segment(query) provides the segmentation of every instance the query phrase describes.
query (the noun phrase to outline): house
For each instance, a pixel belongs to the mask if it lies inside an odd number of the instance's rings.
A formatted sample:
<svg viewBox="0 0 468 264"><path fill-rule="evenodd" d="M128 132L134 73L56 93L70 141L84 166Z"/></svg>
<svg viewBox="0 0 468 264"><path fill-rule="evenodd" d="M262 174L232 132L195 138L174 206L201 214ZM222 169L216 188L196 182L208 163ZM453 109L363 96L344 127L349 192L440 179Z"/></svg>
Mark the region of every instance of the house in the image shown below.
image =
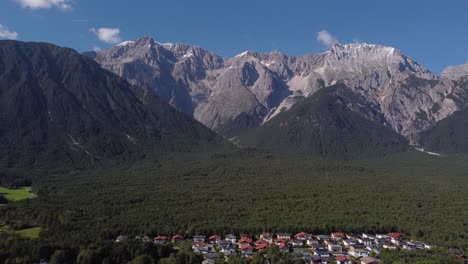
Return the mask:
<svg viewBox="0 0 468 264"><path fill-rule="evenodd" d="M216 261L212 259L204 259L206 260L202 261L202 264L216 264Z"/></svg>
<svg viewBox="0 0 468 264"><path fill-rule="evenodd" d="M312 251L321 250L325 250L325 249L322 245L317 243L318 244L315 244L311 245L311 249Z"/></svg>
<svg viewBox="0 0 468 264"><path fill-rule="evenodd" d="M291 234L289 233L277 233L277 239L279 239L290 240L291 238Z"/></svg>
<svg viewBox="0 0 468 264"><path fill-rule="evenodd" d="M403 245L403 241L401 239L397 238L392 238L391 241L391 243L395 244L393 245L401 246Z"/></svg>
<svg viewBox="0 0 468 264"><path fill-rule="evenodd" d="M278 247L279 247L281 253L284 254L289 252L289 248L288 247L285 243L281 243Z"/></svg>
<svg viewBox="0 0 468 264"><path fill-rule="evenodd" d="M344 239L345 238L345 234L340 232L335 232L331 234L331 238L337 241L340 240Z"/></svg>
<svg viewBox="0 0 468 264"><path fill-rule="evenodd" d="M403 250L412 251L412 250L416 250L416 247L413 245L406 243L401 246L401 247Z"/></svg>
<svg viewBox="0 0 468 264"><path fill-rule="evenodd" d="M323 241L331 239L330 238L330 236L324 235L317 235L316 237L319 241Z"/></svg>
<svg viewBox="0 0 468 264"><path fill-rule="evenodd" d="M258 244L255 249L258 251L262 251L267 249L269 248L269 244L265 243L260 243L262 244Z"/></svg>
<svg viewBox="0 0 468 264"><path fill-rule="evenodd" d="M253 247L249 245L245 245L241 247L240 248L243 254L244 253L253 252Z"/></svg>
<svg viewBox="0 0 468 264"><path fill-rule="evenodd" d="M376 238L381 239L389 239L390 237L388 235L382 234L376 234Z"/></svg>
<svg viewBox="0 0 468 264"><path fill-rule="evenodd" d="M225 236L225 241L230 241L231 243L235 243L237 242L237 238L236 236L232 234L229 234Z"/></svg>
<svg viewBox="0 0 468 264"><path fill-rule="evenodd" d="M235 250L236 248L234 244L231 244L231 242L225 241L223 242L225 243L221 244L220 245L221 249L220 250L221 252L225 252L231 250ZM226 243L228 244L223 244Z"/></svg>
<svg viewBox="0 0 468 264"><path fill-rule="evenodd" d="M348 254L357 258L361 257L365 257L369 256L369 252L366 250L361 249L357 249L355 250L350 250L348 253Z"/></svg>
<svg viewBox="0 0 468 264"><path fill-rule="evenodd" d="M182 235L176 234L178 235L174 235L172 238L172 243L178 244L179 243L183 242L184 238L185 239Z"/></svg>
<svg viewBox="0 0 468 264"><path fill-rule="evenodd" d="M385 249L389 250L393 250L397 249L397 246L393 244L389 243L388 244L384 244L383 247Z"/></svg>
<svg viewBox="0 0 468 264"><path fill-rule="evenodd" d="M275 238L274 243L279 246L281 244L286 244L287 242L287 240L283 239L276 239Z"/></svg>
<svg viewBox="0 0 468 264"><path fill-rule="evenodd" d="M250 244L253 240L252 241L252 236L250 235L245 234L241 234L240 236L240 240L249 241Z"/></svg>
<svg viewBox="0 0 468 264"><path fill-rule="evenodd" d="M380 260L370 257L369 257L365 256L367 257L363 257L360 259L360 263L363 264L376 264L380 263Z"/></svg>
<svg viewBox="0 0 468 264"><path fill-rule="evenodd" d="M273 237L270 233L266 232L265 232L260 235L260 239L264 240L271 244L273 243Z"/></svg>
<svg viewBox="0 0 468 264"><path fill-rule="evenodd" d="M337 264L352 264L352 261L350 260L345 256L337 256L335 259Z"/></svg>
<svg viewBox="0 0 468 264"><path fill-rule="evenodd" d="M306 243L308 246L312 246L314 244L319 244L318 240L312 239L308 239L306 242Z"/></svg>
<svg viewBox="0 0 468 264"><path fill-rule="evenodd" d="M213 243L218 244L220 241L221 243L222 237L218 235L213 235L208 238L208 239L210 243Z"/></svg>
<svg viewBox="0 0 468 264"><path fill-rule="evenodd" d="M436 246L429 244L424 244L424 247L427 249L432 249Z"/></svg>
<svg viewBox="0 0 468 264"><path fill-rule="evenodd" d="M365 245L363 246L368 246L373 244L373 240L369 238L362 238L358 239L358 241L359 243Z"/></svg>
<svg viewBox="0 0 468 264"><path fill-rule="evenodd" d="M352 250L361 250L365 248L363 245L359 244L353 244L349 246L349 249Z"/></svg>
<svg viewBox="0 0 468 264"><path fill-rule="evenodd" d="M150 238L146 235L137 235L136 237L135 235L135 240L140 241L147 242L151 242Z"/></svg>
<svg viewBox="0 0 468 264"><path fill-rule="evenodd" d="M256 250L261 250L259 251L264 250L270 248L270 243L264 240L260 239L255 242L256 248Z"/></svg>
<svg viewBox="0 0 468 264"><path fill-rule="evenodd" d="M239 248L240 247L246 246L251 244L250 243L253 241L243 238L241 238L238 243L239 244Z"/></svg>
<svg viewBox="0 0 468 264"><path fill-rule="evenodd" d="M294 238L290 241L292 242L292 246L295 247L302 247L304 244L303 240L297 239L298 238Z"/></svg>
<svg viewBox="0 0 468 264"><path fill-rule="evenodd" d="M425 244L419 241L410 241L405 244L412 246L416 249L423 249L425 248Z"/></svg>
<svg viewBox="0 0 468 264"><path fill-rule="evenodd" d="M376 238L374 241L374 243L378 245L382 245L386 244L390 242L390 239L388 238Z"/></svg>
<svg viewBox="0 0 468 264"><path fill-rule="evenodd" d="M314 255L319 256L322 260L326 260L330 258L330 253L329 251L325 249L320 249L322 250L314 250Z"/></svg>
<svg viewBox="0 0 468 264"><path fill-rule="evenodd" d="M154 238L154 244L158 244L159 245L167 243L168 239L166 236L158 236Z"/></svg>
<svg viewBox="0 0 468 264"><path fill-rule="evenodd" d="M406 236L402 233L390 233L386 235L389 235L387 236L393 239L401 239L405 237Z"/></svg>
<svg viewBox="0 0 468 264"><path fill-rule="evenodd" d="M361 236L357 233L349 233L345 234L345 237L348 239L352 239L356 240Z"/></svg>
<svg viewBox="0 0 468 264"><path fill-rule="evenodd" d="M358 243L358 242L357 240L347 239L349 240L344 240L343 243L345 246L350 246Z"/></svg>
<svg viewBox="0 0 468 264"><path fill-rule="evenodd" d="M305 232L301 232L296 234L295 233L294 238L305 241L311 239L312 239L312 234L310 234Z"/></svg>
<svg viewBox="0 0 468 264"><path fill-rule="evenodd" d="M205 242L206 238L206 236L202 235L196 235L194 236L193 237L193 242L197 243L198 242Z"/></svg>
<svg viewBox="0 0 468 264"><path fill-rule="evenodd" d="M208 247L205 245L201 246L203 245L193 245L192 248L194 252L195 253L200 254L204 254L208 253L213 252L213 248L209 247Z"/></svg>
<svg viewBox="0 0 468 264"><path fill-rule="evenodd" d="M374 246L374 245L372 246L367 246L366 249L370 251L377 253L375 254L380 254L381 252L380 248L378 246Z"/></svg>
<svg viewBox="0 0 468 264"><path fill-rule="evenodd" d="M375 236L370 234L363 233L362 236L362 238L365 238L373 240L375 239Z"/></svg>
<svg viewBox="0 0 468 264"><path fill-rule="evenodd" d="M121 242L128 240L128 237L124 235L121 235L117 237L115 241L116 242L118 243Z"/></svg>
<svg viewBox="0 0 468 264"><path fill-rule="evenodd" d="M342 253L343 250L341 246L337 244L327 244L329 245L327 247L329 251L333 254L338 253Z"/></svg>

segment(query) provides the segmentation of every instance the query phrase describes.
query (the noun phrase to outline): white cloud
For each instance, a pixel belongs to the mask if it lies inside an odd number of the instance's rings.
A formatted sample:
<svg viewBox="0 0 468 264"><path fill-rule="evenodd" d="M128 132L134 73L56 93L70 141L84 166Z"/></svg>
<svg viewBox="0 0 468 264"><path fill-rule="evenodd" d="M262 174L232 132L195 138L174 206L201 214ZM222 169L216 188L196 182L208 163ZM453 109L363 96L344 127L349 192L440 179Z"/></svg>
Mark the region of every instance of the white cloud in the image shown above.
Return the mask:
<svg viewBox="0 0 468 264"><path fill-rule="evenodd" d="M337 39L337 38L332 35L327 31L325 30L323 30L317 33L317 41L328 47L330 47L335 44L339 43Z"/></svg>
<svg viewBox="0 0 468 264"><path fill-rule="evenodd" d="M104 28L97 28L99 29L92 28L89 30L93 33L98 37L98 39L104 42L111 44L116 44L122 42L122 40L119 35L120 33L120 29L116 28L106 28L102 27Z"/></svg>
<svg viewBox="0 0 468 264"><path fill-rule="evenodd" d="M6 27L1 24L0 25L0 39L11 39L16 40L18 36L18 33L14 31L11 31Z"/></svg>
<svg viewBox="0 0 468 264"><path fill-rule="evenodd" d="M95 45L94 45L92 49L92 50L96 52L100 52L102 50L99 46Z"/></svg>
<svg viewBox="0 0 468 264"><path fill-rule="evenodd" d="M49 9L53 7L56 7L62 10L71 10L72 8L71 0L16 0L23 8L36 9Z"/></svg>

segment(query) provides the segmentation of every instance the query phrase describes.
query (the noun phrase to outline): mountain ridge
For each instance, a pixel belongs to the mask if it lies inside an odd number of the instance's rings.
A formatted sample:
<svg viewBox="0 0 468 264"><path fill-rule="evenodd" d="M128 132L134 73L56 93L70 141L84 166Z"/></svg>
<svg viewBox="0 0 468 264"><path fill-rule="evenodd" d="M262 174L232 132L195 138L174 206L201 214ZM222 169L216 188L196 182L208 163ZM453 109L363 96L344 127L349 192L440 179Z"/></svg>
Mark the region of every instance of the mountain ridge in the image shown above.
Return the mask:
<svg viewBox="0 0 468 264"><path fill-rule="evenodd" d="M464 93L468 88L456 86L451 79L437 76L398 49L374 44L336 44L329 50L323 53L298 56L288 56L281 52L260 53L253 51L245 51L231 58L224 58L200 47L187 44L159 43L150 37L144 37L131 42L127 42L97 53L94 58L104 67L133 83L150 90L178 109L192 116L213 130L229 135L242 124L250 126L260 126L281 112L288 110L291 106L319 90L341 81L350 89L358 93L366 99L367 103L380 111L385 117L384 123L413 142L417 134L460 109L458 94ZM238 122L242 119L249 122Z"/></svg>
<svg viewBox="0 0 468 264"><path fill-rule="evenodd" d="M48 43L24 42L6 40L0 42L0 141L2 145L0 160L5 168L25 167L46 168L66 167L71 168L82 168L95 165L112 164L136 160L173 151L189 151L223 141L218 135L190 117L178 111L147 91L131 85L126 81L111 72L104 69L94 61L71 49L63 48Z"/></svg>

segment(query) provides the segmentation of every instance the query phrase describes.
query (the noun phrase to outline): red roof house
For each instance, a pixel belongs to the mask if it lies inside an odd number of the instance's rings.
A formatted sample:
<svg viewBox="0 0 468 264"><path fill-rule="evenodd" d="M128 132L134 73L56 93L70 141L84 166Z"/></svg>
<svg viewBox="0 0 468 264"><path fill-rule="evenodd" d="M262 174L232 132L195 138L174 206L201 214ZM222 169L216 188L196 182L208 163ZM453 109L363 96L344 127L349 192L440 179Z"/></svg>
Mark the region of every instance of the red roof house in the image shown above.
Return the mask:
<svg viewBox="0 0 468 264"><path fill-rule="evenodd" d="M394 239L397 239L405 237L406 236L402 233L389 233L388 236Z"/></svg>
<svg viewBox="0 0 468 264"><path fill-rule="evenodd" d="M344 233L339 232L335 232L331 234L331 237L334 239L343 239L345 235Z"/></svg>
<svg viewBox="0 0 468 264"><path fill-rule="evenodd" d="M222 237L218 235L213 235L209 237L209 240L212 241L218 240L222 240Z"/></svg>

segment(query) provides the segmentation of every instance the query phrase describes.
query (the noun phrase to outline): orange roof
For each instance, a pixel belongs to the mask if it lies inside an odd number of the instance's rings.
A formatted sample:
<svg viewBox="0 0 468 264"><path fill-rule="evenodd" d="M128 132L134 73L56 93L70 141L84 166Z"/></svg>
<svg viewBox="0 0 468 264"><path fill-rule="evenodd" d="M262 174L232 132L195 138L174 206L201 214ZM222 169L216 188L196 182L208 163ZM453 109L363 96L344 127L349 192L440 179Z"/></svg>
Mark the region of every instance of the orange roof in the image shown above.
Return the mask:
<svg viewBox="0 0 468 264"><path fill-rule="evenodd" d="M388 236L392 238L400 238L406 236L402 233L389 233Z"/></svg>
<svg viewBox="0 0 468 264"><path fill-rule="evenodd" d="M239 243L250 243L253 241L251 239L241 238L239 241Z"/></svg>
<svg viewBox="0 0 468 264"><path fill-rule="evenodd" d="M286 247L286 244L285 243L281 243L279 246L280 250L281 249Z"/></svg>
<svg viewBox="0 0 468 264"><path fill-rule="evenodd" d="M346 256L337 256L336 259L338 261L347 261L348 260Z"/></svg>
<svg viewBox="0 0 468 264"><path fill-rule="evenodd" d="M217 235L213 235L209 237L209 240L215 240L216 239L220 240L223 238L221 236Z"/></svg>
<svg viewBox="0 0 468 264"><path fill-rule="evenodd" d="M298 234L294 235L294 237L307 236L311 236L311 234L304 232L299 232L301 233L296 233Z"/></svg>
<svg viewBox="0 0 468 264"><path fill-rule="evenodd" d="M185 238L181 235L175 235L171 238L174 239L183 239Z"/></svg>
<svg viewBox="0 0 468 264"><path fill-rule="evenodd" d="M255 248L260 249L264 249L268 247L268 245L266 244L262 244L264 243L260 244Z"/></svg>
<svg viewBox="0 0 468 264"><path fill-rule="evenodd" d="M153 239L155 240L167 240L167 237L165 236L158 236Z"/></svg>
<svg viewBox="0 0 468 264"><path fill-rule="evenodd" d="M335 232L331 234L333 237L344 237L344 233L339 232Z"/></svg>
<svg viewBox="0 0 468 264"><path fill-rule="evenodd" d="M282 239L277 239L273 241L276 243L286 243L286 240Z"/></svg>
<svg viewBox="0 0 468 264"><path fill-rule="evenodd" d="M241 249L241 250L245 250L250 248L251 249L253 248L249 245L244 245L246 246L242 246Z"/></svg>

